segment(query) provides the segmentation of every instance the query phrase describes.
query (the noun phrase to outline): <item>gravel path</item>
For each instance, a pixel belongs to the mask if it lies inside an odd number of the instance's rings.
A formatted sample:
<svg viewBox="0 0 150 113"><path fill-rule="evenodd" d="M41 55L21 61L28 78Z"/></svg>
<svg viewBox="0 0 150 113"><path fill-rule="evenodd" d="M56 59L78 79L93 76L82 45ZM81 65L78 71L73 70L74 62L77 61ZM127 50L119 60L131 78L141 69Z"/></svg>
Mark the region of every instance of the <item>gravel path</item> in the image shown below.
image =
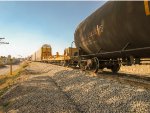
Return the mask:
<svg viewBox="0 0 150 113"><path fill-rule="evenodd" d="M87 113L134 113L150 113L150 85L148 89L141 86L133 86L126 82L122 83L116 79L109 79L92 75L78 70L67 68L62 67L54 65L41 63L31 63L30 65L22 75L17 81L17 84L13 87L5 94L0 98L1 110L3 107L3 112L14 113L29 113L27 112L34 113L34 112L41 113L63 113L61 112L70 113L82 113L80 112Z"/></svg>

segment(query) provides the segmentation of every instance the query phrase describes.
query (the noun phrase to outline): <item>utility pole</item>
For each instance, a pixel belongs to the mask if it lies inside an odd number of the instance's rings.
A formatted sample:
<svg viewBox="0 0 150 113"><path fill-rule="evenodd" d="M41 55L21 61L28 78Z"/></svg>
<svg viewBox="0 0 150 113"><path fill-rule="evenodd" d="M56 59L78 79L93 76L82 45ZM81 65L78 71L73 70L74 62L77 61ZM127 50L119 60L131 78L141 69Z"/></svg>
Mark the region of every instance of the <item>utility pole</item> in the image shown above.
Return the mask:
<svg viewBox="0 0 150 113"><path fill-rule="evenodd" d="M12 75L12 59L10 55L10 75Z"/></svg>

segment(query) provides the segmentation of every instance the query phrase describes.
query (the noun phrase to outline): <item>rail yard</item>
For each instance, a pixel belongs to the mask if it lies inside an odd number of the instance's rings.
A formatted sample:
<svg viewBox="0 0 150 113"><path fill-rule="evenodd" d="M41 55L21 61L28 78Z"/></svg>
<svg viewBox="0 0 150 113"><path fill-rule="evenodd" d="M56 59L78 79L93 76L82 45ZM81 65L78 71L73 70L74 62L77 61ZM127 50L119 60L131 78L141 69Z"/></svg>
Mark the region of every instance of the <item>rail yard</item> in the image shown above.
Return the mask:
<svg viewBox="0 0 150 113"><path fill-rule="evenodd" d="M31 113L35 112L40 113L110 113L150 113L150 32L150 7L150 1L108 1L85 19L78 25L74 33L73 41L64 50L63 54L60 54L58 50L56 54L52 54L53 48L49 42L42 45L20 63L24 65L19 71L12 76L3 75L0 79L0 112L13 113Z"/></svg>

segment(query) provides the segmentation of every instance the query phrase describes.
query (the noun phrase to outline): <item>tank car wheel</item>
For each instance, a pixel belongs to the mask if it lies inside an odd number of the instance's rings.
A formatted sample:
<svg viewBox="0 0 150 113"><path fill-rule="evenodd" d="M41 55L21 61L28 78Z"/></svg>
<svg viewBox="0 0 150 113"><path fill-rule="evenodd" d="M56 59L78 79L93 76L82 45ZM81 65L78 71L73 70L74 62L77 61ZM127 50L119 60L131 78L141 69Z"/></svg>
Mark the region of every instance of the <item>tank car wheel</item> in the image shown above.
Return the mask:
<svg viewBox="0 0 150 113"><path fill-rule="evenodd" d="M81 70L84 71L85 71L86 62L82 62L81 57L78 61L78 65Z"/></svg>
<svg viewBox="0 0 150 113"><path fill-rule="evenodd" d="M72 64L75 69L78 65L78 62L77 61L73 61Z"/></svg>
<svg viewBox="0 0 150 113"><path fill-rule="evenodd" d="M64 62L65 61L60 61L60 66L63 66Z"/></svg>
<svg viewBox="0 0 150 113"><path fill-rule="evenodd" d="M63 64L64 68L65 67L69 65L68 61L64 61Z"/></svg>
<svg viewBox="0 0 150 113"><path fill-rule="evenodd" d="M93 60L93 68L91 69L95 70L92 72L97 73L99 69L99 61L97 57L95 57L91 60Z"/></svg>
<svg viewBox="0 0 150 113"><path fill-rule="evenodd" d="M120 64L115 64L111 67L111 71L114 73L117 73L120 69Z"/></svg>

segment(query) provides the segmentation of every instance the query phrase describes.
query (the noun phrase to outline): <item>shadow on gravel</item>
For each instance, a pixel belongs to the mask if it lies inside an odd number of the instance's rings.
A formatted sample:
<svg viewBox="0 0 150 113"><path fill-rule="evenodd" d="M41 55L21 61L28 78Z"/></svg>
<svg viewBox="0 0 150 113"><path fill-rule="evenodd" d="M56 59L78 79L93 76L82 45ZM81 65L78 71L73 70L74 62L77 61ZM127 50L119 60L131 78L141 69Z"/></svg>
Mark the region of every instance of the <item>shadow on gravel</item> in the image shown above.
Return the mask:
<svg viewBox="0 0 150 113"><path fill-rule="evenodd" d="M79 70L71 70L67 71L63 70L56 73L55 74L52 78L57 84L67 95L74 103L80 110L82 112L131 112L136 112L134 111L141 112L150 112L149 107L150 107L149 102L150 104L149 92L143 89L134 88L134 87L116 82L112 80L96 77L98 76L88 76L88 74L84 72L80 72ZM122 74L118 74L117 76L122 76ZM108 74L107 72L108 76L110 73Z"/></svg>
<svg viewBox="0 0 150 113"><path fill-rule="evenodd" d="M75 106L72 103L63 93L50 77L46 76L37 76L39 77L35 77L28 81L24 82L24 83L13 88L10 92L3 96L0 100L0 106L1 104L5 112L28 112L35 113L33 112L44 113L53 112L53 113L57 112L58 113L64 112L68 113L71 112L75 112L77 113Z"/></svg>
<svg viewBox="0 0 150 113"><path fill-rule="evenodd" d="M24 75L39 75L43 73L44 72L39 71L35 70L37 71L29 69L25 69L22 73Z"/></svg>
<svg viewBox="0 0 150 113"><path fill-rule="evenodd" d="M87 73L76 70L64 70L56 72L54 75L47 76L41 75L43 76L36 76L29 80L19 85L14 88L0 99L0 105L3 105L4 110L7 112L9 111L14 112L29 112L33 113L35 112L42 113L54 112L60 113L64 112L69 113L69 112L74 113L91 113L95 112L100 113L108 112L106 113L115 112L140 112L149 113L150 111L149 106L150 108L150 91L142 90L128 85L124 85L114 81L102 78L94 77L89 76Z"/></svg>

